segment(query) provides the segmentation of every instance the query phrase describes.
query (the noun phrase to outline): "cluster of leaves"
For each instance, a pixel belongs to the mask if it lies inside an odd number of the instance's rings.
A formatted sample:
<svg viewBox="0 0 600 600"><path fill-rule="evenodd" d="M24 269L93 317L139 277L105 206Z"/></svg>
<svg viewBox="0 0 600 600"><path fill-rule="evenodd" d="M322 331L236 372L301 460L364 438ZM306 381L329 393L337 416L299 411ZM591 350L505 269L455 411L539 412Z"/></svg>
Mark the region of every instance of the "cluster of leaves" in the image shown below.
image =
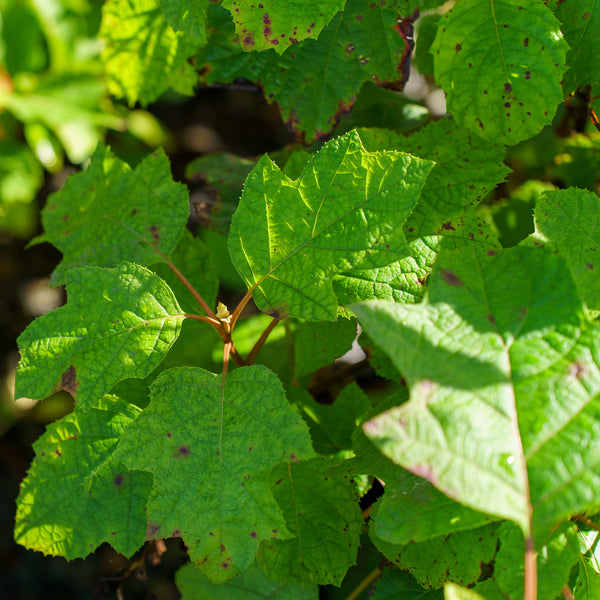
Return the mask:
<svg viewBox="0 0 600 600"><path fill-rule="evenodd" d="M248 161L226 156L199 158L188 170L213 182L221 197L207 223L217 231L188 231L188 190L171 179L168 159L158 150L133 169L100 145L86 171L71 177L43 210L44 240L64 253L52 281L67 286L68 304L35 320L21 336L16 395L42 399L64 389L76 399L75 411L50 426L35 445L36 456L19 494L15 536L25 546L70 559L87 555L105 541L129 557L146 542L180 536L191 559L176 575L183 598L256 597L317 598L319 585L344 585L360 545L383 557L379 567L349 594L354 599L369 586L374 598L516 599L595 598L600 589L595 516L600 510L600 287L597 280L600 203L586 165L595 164L598 139L583 133L560 143L566 157L545 176L581 187L560 188L532 180L496 211L481 205L511 172L505 163L517 144L545 138L558 109L568 120L577 90L586 110L597 110L599 59L592 34L600 24L600 8L591 1L459 0L442 11L434 0L291 2L244 0L186 3L175 0L107 0L101 26L110 90L130 101L152 102L169 86L188 94L198 82L227 84L240 78L258 82L302 141L316 143ZM394 92L375 93L364 82L399 90L408 74L413 26L423 19L415 53L446 93L449 117L430 122ZM349 350L359 322L370 363L394 391L384 398L368 394L352 380L353 365L326 367ZM366 124L355 112L353 125L370 125L384 98L395 114L391 128L337 126L344 112L362 99ZM508 243L515 230L505 224L520 204L534 211L534 231ZM238 282L243 297L231 311L217 300L225 297L220 281ZM376 479L386 486L382 497L364 513L357 503ZM331 403L316 401L328 389Z"/></svg>

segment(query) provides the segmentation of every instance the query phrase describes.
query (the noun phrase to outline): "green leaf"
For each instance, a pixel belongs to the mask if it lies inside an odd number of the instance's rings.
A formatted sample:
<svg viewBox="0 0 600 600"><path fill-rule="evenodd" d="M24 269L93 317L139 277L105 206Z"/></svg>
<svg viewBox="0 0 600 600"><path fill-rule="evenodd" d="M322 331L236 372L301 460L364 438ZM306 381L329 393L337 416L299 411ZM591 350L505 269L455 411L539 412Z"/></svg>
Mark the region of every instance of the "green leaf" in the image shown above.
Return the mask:
<svg viewBox="0 0 600 600"><path fill-rule="evenodd" d="M126 425L135 419L140 410L115 396L103 396L87 414L77 410L49 426L44 434L34 443L35 457L23 483L19 494L14 535L17 542L28 548L48 554L63 556L70 560L88 555L104 542L108 542L119 552L129 557L144 543L146 530L145 504L151 488L151 476L145 473L127 470L114 456L115 447Z"/></svg>
<svg viewBox="0 0 600 600"><path fill-rule="evenodd" d="M205 44L207 40L206 29L206 21L207 19L206 10L209 0L160 0L160 5L169 24L176 32L181 31L188 38L190 38L199 44Z"/></svg>
<svg viewBox="0 0 600 600"><path fill-rule="evenodd" d="M535 211L536 234L533 241L541 236L542 240L547 240L566 260L573 274L574 279L590 309L600 310L600 287L598 283L598 272L600 268L600 262L597 257L597 252L600 248L600 200L596 194L586 190L570 188L566 190L547 191L543 194L541 200L536 204Z"/></svg>
<svg viewBox="0 0 600 600"><path fill-rule="evenodd" d="M367 153L364 149L356 133L351 133L327 143L305 167L302 176L293 181L284 176L270 159L263 157L247 179L240 204L233 218L229 244L233 262L253 294L256 304L262 311L282 317L290 316L311 320L336 320L337 302L330 280L338 273L356 269L383 266L406 255L407 250L402 224L416 204L420 190L431 167L431 163L396 152Z"/></svg>
<svg viewBox="0 0 600 600"><path fill-rule="evenodd" d="M282 510L293 539L281 540L274 539L262 541L257 560L266 575L291 583L309 582L340 585L349 567L355 563L363 519L358 505L355 488L347 476L335 475L329 471L335 463L321 458L299 463L279 465L273 470L270 477L273 493Z"/></svg>
<svg viewBox="0 0 600 600"><path fill-rule="evenodd" d="M223 0L223 6L231 12L242 47L247 51L254 50L266 50L272 48L279 54L283 53L287 48L307 38L317 38L322 30L331 20L337 12L343 10L346 0L322 0L317 4L306 3L302 0L264 0L260 3L249 2L237 0Z"/></svg>
<svg viewBox="0 0 600 600"><path fill-rule="evenodd" d="M566 67L565 58L568 47L563 39L558 21L542 0L534 0L524 3L520 0L494 0L482 3L471 0L463 0L442 16L432 49L436 80L446 93L447 108L459 123L489 141L498 141L511 145L532 137L551 121L562 98L561 79Z"/></svg>
<svg viewBox="0 0 600 600"><path fill-rule="evenodd" d="M455 584L456 583L447 583L444 587L444 600L485 600L482 596L475 591L471 589L465 588Z"/></svg>
<svg viewBox="0 0 600 600"><path fill-rule="evenodd" d="M600 26L600 6L593 0L553 0L549 4L562 24L561 29L570 48L567 54L567 62L569 69L565 75L563 84L565 95L572 93L579 87L586 84L592 84L592 106L596 111L600 106L597 98L600 87L600 57L598 53L596 44L597 40L596 33Z"/></svg>
<svg viewBox="0 0 600 600"><path fill-rule="evenodd" d="M579 556L579 570L576 582L573 588L574 597L578 600L600 600L600 575L598 572L598 564L595 556Z"/></svg>
<svg viewBox="0 0 600 600"><path fill-rule="evenodd" d="M232 82L240 77L261 84L268 99L273 98L280 106L283 119L296 133L298 138L307 141L324 138L332 131L343 115L349 112L364 82L370 81L387 88L401 90L408 75L412 26L410 15L406 20L399 19L395 4L365 0L347 0L344 11L337 14L323 30L316 41L309 39L294 45L281 56L274 51L265 52L241 53L238 45L233 42L233 25L228 23L228 18L218 6L210 12L214 34L206 48L201 51L197 62L203 83L208 84Z"/></svg>
<svg viewBox="0 0 600 600"><path fill-rule="evenodd" d="M188 61L195 53L200 45L197 40L174 31L165 19L158 0L108 0L103 6L103 15L100 35L104 40L105 44L102 56L105 68L109 90L115 96L125 98L131 106L138 100L143 107L154 101L165 91L171 87L181 94L192 95L197 78L194 68ZM178 26L183 26L182 22L177 19ZM186 23L186 29L192 25Z"/></svg>
<svg viewBox="0 0 600 600"><path fill-rule="evenodd" d="M595 506L600 467L595 455L598 442L594 430L600 415L594 399L600 391L600 371L598 367L599 329L582 321L583 308L567 269L559 256L539 249L518 247L504 251L489 252L473 249L442 255L431 278L428 299L416 306L376 302L353 307L366 331L390 357L409 382L411 401L366 422L364 429L375 445L395 462L425 478L454 500L481 511L516 521L528 536L533 521L539 536L560 519ZM562 469L565 452L578 457L572 470Z"/></svg>
<svg viewBox="0 0 600 600"><path fill-rule="evenodd" d="M290 388L288 393L307 423L309 427L315 450L322 455L330 455L352 448L352 435L361 421L361 417L371 408L368 398L355 382L344 387L331 405L319 404L304 388Z"/></svg>
<svg viewBox="0 0 600 600"><path fill-rule="evenodd" d="M318 585L308 583L292 584L267 579L259 568L252 566L235 578L223 584L215 584L194 565L188 563L178 570L175 577L178 590L180 591L182 600L263 600L267 598L275 598L279 600L318 600Z"/></svg>
<svg viewBox="0 0 600 600"><path fill-rule="evenodd" d="M294 360L293 375L293 380L297 381L304 376L311 374L320 368L332 363L346 353L351 347L356 335L356 320L340 317L336 322L314 323L310 322L302 323L294 330L293 339Z"/></svg>
<svg viewBox="0 0 600 600"><path fill-rule="evenodd" d="M177 244L189 214L187 191L183 185L173 182L168 159L161 150L149 156L132 171L127 164L116 158L107 148L100 146L95 153L88 170L70 177L60 191L52 195L42 213L42 221L45 232L37 241L49 241L65 255L52 276L52 284L64 283L67 274L73 267L90 266L112 267L125 260L148 266L169 256Z"/></svg>
<svg viewBox="0 0 600 600"><path fill-rule="evenodd" d="M36 319L18 338L21 359L17 372L15 396L42 399L61 389L70 392L83 410L88 410L119 381L130 377L143 378L158 365L178 336L184 316L169 288L157 275L138 265L125 263L115 268L90 267L70 270L67 274L68 301L66 305Z"/></svg>
<svg viewBox="0 0 600 600"><path fill-rule="evenodd" d="M563 523L554 531L549 539L545 541L537 556L538 584L538 598L555 598L559 597L564 586L567 582L572 568L579 556L576 534L576 529L573 524ZM494 577L505 597L518 599L523 597L524 568L523 563L523 540L521 532L510 523L505 523L499 528L500 547L494 566Z"/></svg>
<svg viewBox="0 0 600 600"><path fill-rule="evenodd" d="M117 454L130 468L150 471L154 476L154 485L147 507L147 516L152 538L181 537L188 548L191 559L214 583L221 583L238 575L252 563L260 541L272 538L289 538L290 534L267 481L268 472L277 464L309 458L314 455L306 427L288 405L281 385L275 375L262 366L238 368L228 375L223 387L221 377L198 368L181 368L165 371L151 385L151 405L124 432Z"/></svg>
<svg viewBox="0 0 600 600"><path fill-rule="evenodd" d="M382 541L371 533L371 538L379 550L391 561L401 568L411 573L417 580L419 584L428 589L442 587L446 581L451 581L465 586L474 584L482 577L495 556L498 542L498 524L493 524L480 528L447 534L419 543L412 543L405 546Z"/></svg>

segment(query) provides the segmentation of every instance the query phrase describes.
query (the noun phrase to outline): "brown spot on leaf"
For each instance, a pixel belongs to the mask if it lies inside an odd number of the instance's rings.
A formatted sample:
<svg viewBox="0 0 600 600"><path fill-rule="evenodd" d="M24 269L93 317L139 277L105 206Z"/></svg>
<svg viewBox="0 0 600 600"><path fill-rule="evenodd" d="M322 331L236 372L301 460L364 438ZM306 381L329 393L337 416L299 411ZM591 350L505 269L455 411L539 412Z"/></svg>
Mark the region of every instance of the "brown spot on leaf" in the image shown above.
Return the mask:
<svg viewBox="0 0 600 600"><path fill-rule="evenodd" d="M525 74L525 79L527 80L531 79L531 75L530 71L526 70L524 76Z"/></svg>
<svg viewBox="0 0 600 600"><path fill-rule="evenodd" d="M462 50L462 47L460 43L457 43L455 47L456 52L460 52L458 51Z"/></svg>
<svg viewBox="0 0 600 600"><path fill-rule="evenodd" d="M528 38L524 38L524 42L523 42L525 47L527 47L529 43L529 42Z"/></svg>
<svg viewBox="0 0 600 600"><path fill-rule="evenodd" d="M251 530L250 535L252 538L256 538L257 537L257 533L256 531L252 531Z"/></svg>
<svg viewBox="0 0 600 600"><path fill-rule="evenodd" d="M455 286L462 286L463 284L462 282L455 273L449 270L445 269L440 269L440 273L443 280L450 285Z"/></svg>
<svg viewBox="0 0 600 600"><path fill-rule="evenodd" d="M123 476L120 474L118 474L114 479L114 483L116 486L120 486L123 484L124 480Z"/></svg>
<svg viewBox="0 0 600 600"><path fill-rule="evenodd" d="M505 91L509 93L512 92L512 88L511 84L507 82L507 83L504 84L505 90Z"/></svg>
<svg viewBox="0 0 600 600"><path fill-rule="evenodd" d="M444 230L448 230L455 231L455 228L450 221L447 222L442 224L442 229Z"/></svg>
<svg viewBox="0 0 600 600"><path fill-rule="evenodd" d="M61 380L61 384L59 388L66 391L73 397L75 397L79 383L76 376L76 371L74 366L70 366L63 374Z"/></svg>

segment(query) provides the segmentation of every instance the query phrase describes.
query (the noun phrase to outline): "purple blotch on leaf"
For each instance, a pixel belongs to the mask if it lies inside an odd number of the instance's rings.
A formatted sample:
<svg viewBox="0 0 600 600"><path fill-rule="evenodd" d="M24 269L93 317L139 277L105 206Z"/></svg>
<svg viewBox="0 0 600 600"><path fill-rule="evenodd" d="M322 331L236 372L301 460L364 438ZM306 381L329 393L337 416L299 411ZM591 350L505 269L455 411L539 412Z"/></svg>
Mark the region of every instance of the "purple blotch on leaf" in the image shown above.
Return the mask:
<svg viewBox="0 0 600 600"><path fill-rule="evenodd" d="M123 483L124 479L122 475L120 474L118 474L114 479L114 484L117 486L121 486Z"/></svg>
<svg viewBox="0 0 600 600"><path fill-rule="evenodd" d="M462 286L463 284L459 277L453 272L449 270L445 269L440 269L440 273L443 280L450 285L455 286Z"/></svg>

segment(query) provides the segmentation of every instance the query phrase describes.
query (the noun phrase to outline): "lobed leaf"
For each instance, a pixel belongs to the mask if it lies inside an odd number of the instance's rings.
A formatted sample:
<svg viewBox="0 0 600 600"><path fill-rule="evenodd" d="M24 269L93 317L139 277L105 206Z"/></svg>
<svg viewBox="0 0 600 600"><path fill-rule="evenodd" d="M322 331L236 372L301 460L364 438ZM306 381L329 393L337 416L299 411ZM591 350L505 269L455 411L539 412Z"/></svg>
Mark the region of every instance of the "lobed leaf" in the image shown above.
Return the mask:
<svg viewBox="0 0 600 600"><path fill-rule="evenodd" d="M323 458L316 458L309 461L277 466L270 475L271 489L285 517L287 525L294 537L286 540L268 539L262 542L256 562L269 577L292 583L310 582L340 586L349 567L355 563L362 521L354 486L347 475L335 475L329 471L334 463Z"/></svg>
<svg viewBox="0 0 600 600"><path fill-rule="evenodd" d="M33 445L35 457L22 484L18 499L14 535L17 542L30 549L53 555L60 555L70 560L87 556L104 542L110 543L116 551L129 557L144 543L146 528L145 506L152 480L150 474L127 470L122 463L113 457L119 438L127 424L133 421L139 412L138 408L114 396L103 396L88 413L77 410L47 427L46 431Z"/></svg>
<svg viewBox="0 0 600 600"><path fill-rule="evenodd" d="M511 145L532 137L551 121L562 98L561 80L566 67L565 57L568 47L562 36L559 22L542 0L531 0L525 3L520 0L493 0L486 2L463 0L441 17L432 50L436 80L446 93L447 108L459 123L489 141L499 141Z"/></svg>
<svg viewBox="0 0 600 600"><path fill-rule="evenodd" d="M260 3L249 2L242 0L223 0L223 6L231 12L236 28L237 35L244 50L266 50L272 48L279 54L283 53L287 48L307 38L317 38L322 30L331 20L337 12L344 9L345 0L322 0L317 4L306 3L302 0L264 0Z"/></svg>
<svg viewBox="0 0 600 600"><path fill-rule="evenodd" d="M328 142L305 167L302 175L294 181L289 180L270 159L263 157L247 179L238 209L233 217L229 241L230 253L235 266L253 294L257 306L263 311L279 317L289 316L312 320L335 320L337 313L337 302L332 286L332 278L339 272L386 265L406 255L407 251L402 225L414 207L426 177L431 167L431 163L396 152L367 153L354 132Z"/></svg>
<svg viewBox="0 0 600 600"><path fill-rule="evenodd" d="M229 23L229 17L220 6L209 12L213 33L209 44L199 53L198 60L202 82L209 85L244 79L261 84L267 98L274 98L279 104L284 121L305 141L324 138L332 131L343 115L349 112L364 82L372 81L384 87L401 90L408 76L412 35L412 10L399 14L395 5L367 0L347 0L344 11L337 14L323 30L317 40L308 39L294 45L280 56L275 52L242 53L234 39L233 24Z"/></svg>
<svg viewBox="0 0 600 600"><path fill-rule="evenodd" d="M252 564L260 542L265 539L290 537L285 521L270 489L268 473L277 464L313 457L307 428L289 406L282 387L275 375L262 366L241 367L227 375L224 385L220 377L199 368L177 368L163 372L151 385L151 404L124 433L116 455L130 468L148 471L154 475L154 485L147 508L150 536L154 538L181 537L188 548L192 560L214 583L222 583L238 575Z"/></svg>
<svg viewBox="0 0 600 600"><path fill-rule="evenodd" d="M431 279L428 299L416 306L376 302L355 307L364 328L389 356L408 381L411 401L368 421L363 427L376 446L395 462L425 478L450 497L474 509L516 521L527 536L534 524L536 535L544 537L548 527L571 514L598 506L594 491L599 483L600 465L596 457L598 441L594 426L600 418L595 400L600 391L599 330L582 320L583 309L568 272L559 256L537 249L519 247L505 251L485 252L475 248L442 256ZM572 468L564 469L563 456L568 452L573 458Z"/></svg>
<svg viewBox="0 0 600 600"><path fill-rule="evenodd" d="M187 222L189 211L186 187L173 182L167 157L160 151L151 154L132 171L127 164L115 157L109 149L99 145L88 170L71 176L60 191L52 195L42 213L42 221L45 233L36 241L49 241L65 255L52 276L52 284L64 283L68 272L74 267L92 266L113 267L125 260L148 266L164 259L161 254L168 257L175 247Z"/></svg>
<svg viewBox="0 0 600 600"><path fill-rule="evenodd" d="M15 396L42 399L62 388L72 394L81 409L88 410L118 382L127 378L143 378L157 366L178 337L184 316L168 286L155 274L136 264L124 263L115 268L88 267L69 271L67 275L68 304L36 319L18 338L21 360L17 370Z"/></svg>

